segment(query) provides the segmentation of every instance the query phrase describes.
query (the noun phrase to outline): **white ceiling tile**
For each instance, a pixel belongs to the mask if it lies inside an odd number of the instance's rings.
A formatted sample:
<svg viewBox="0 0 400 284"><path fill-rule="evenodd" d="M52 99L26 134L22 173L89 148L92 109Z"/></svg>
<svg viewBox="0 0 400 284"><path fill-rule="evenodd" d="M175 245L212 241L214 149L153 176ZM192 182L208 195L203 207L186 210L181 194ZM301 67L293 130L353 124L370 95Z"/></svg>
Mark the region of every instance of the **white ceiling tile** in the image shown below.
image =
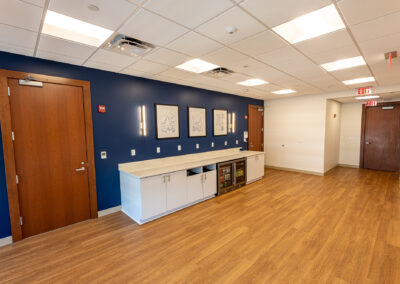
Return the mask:
<svg viewBox="0 0 400 284"><path fill-rule="evenodd" d="M46 35L41 35L38 48L38 51L43 52L48 52L59 55L78 59L82 59L81 65L84 60L88 58L97 48L90 46L66 40L61 39Z"/></svg>
<svg viewBox="0 0 400 284"><path fill-rule="evenodd" d="M0 24L0 43L4 45L18 47L24 49L30 50L34 50L36 43L37 37L37 33L14 27L2 24Z"/></svg>
<svg viewBox="0 0 400 284"><path fill-rule="evenodd" d="M272 0L247 0L240 5L270 27L273 27L286 22L303 15L318 9L322 8L331 4L331 0L278 0L280 1Z"/></svg>
<svg viewBox="0 0 400 284"><path fill-rule="evenodd" d="M62 54L47 51L39 50L38 49L36 56L36 57L53 61L71 64L76 65L82 65L82 64L84 61L85 60L81 58L77 58L70 56L66 56Z"/></svg>
<svg viewBox="0 0 400 284"><path fill-rule="evenodd" d="M120 30L120 32L129 36L157 45L165 45L187 32L189 31L185 28L166 19L145 10L141 9L138 13L133 16Z"/></svg>
<svg viewBox="0 0 400 284"><path fill-rule="evenodd" d="M202 59L211 63L222 67L231 68L238 62L247 59L248 57L231 49L225 47L218 50L207 55L202 57Z"/></svg>
<svg viewBox="0 0 400 284"><path fill-rule="evenodd" d="M84 66L96 69L113 72L118 72L122 69L120 67L112 66L113 65L105 64L103 63L90 60L88 60L84 65Z"/></svg>
<svg viewBox="0 0 400 284"><path fill-rule="evenodd" d="M372 76L372 75L367 66L359 66L357 67L340 70L336 70L338 71L331 72L335 77L342 81L352 79L350 78L355 78L368 77Z"/></svg>
<svg viewBox="0 0 400 284"><path fill-rule="evenodd" d="M35 5L39 7L44 7L45 1L46 0L22 0L25 2Z"/></svg>
<svg viewBox="0 0 400 284"><path fill-rule="evenodd" d="M225 44L230 44L265 30L265 27L247 14L238 7L234 7L225 12L221 15L200 26L195 30L207 36ZM230 26L236 27L237 31L230 35L225 29Z"/></svg>
<svg viewBox="0 0 400 284"><path fill-rule="evenodd" d="M355 50L356 48L353 41L350 36L346 30L342 30L334 32L318 37L295 44L295 47L304 53L308 55L325 52L336 53L337 49L348 46L353 46Z"/></svg>
<svg viewBox="0 0 400 284"><path fill-rule="evenodd" d="M343 1L338 1L338 5L341 11L343 12L345 19L349 25L354 25L366 21L374 19L379 17L384 16L397 11L400 11L400 1L396 0L353 0L349 1L345 0Z"/></svg>
<svg viewBox="0 0 400 284"><path fill-rule="evenodd" d="M268 64L273 65L277 65L279 62L292 60L301 57L305 57L291 46L287 46L282 48L281 48L256 56L256 58Z"/></svg>
<svg viewBox="0 0 400 284"><path fill-rule="evenodd" d="M153 76L153 75L154 74L132 69L125 69L124 71L120 72L120 73L132 76L145 78L149 78Z"/></svg>
<svg viewBox="0 0 400 284"><path fill-rule="evenodd" d="M128 2L138 5L142 4L145 0L127 0Z"/></svg>
<svg viewBox="0 0 400 284"><path fill-rule="evenodd" d="M189 28L194 28L203 23L216 16L227 9L233 6L233 3L228 0L200 0L149 0L144 6L145 8L170 19Z"/></svg>
<svg viewBox="0 0 400 284"><path fill-rule="evenodd" d="M131 69L148 73L155 74L159 73L166 70L170 68L171 67L167 66L149 61L143 59L131 65L126 69Z"/></svg>
<svg viewBox="0 0 400 284"><path fill-rule="evenodd" d="M92 1L86 0L51 0L49 6L49 10L65 15L115 31L126 19L130 14L134 12L137 6L125 0L115 0L111 1L103 0ZM93 11L87 8L91 3L99 7L100 11Z"/></svg>
<svg viewBox="0 0 400 284"><path fill-rule="evenodd" d="M361 41L374 39L378 39L391 34L400 33L400 12L398 12L369 21L350 27L351 30L354 36L357 41Z"/></svg>
<svg viewBox="0 0 400 284"><path fill-rule="evenodd" d="M137 61L139 59L136 57L131 57L126 55L118 54L118 53L102 49L98 49L94 55L90 58L90 62L91 61L112 66L117 67L120 69L124 68L133 63Z"/></svg>
<svg viewBox="0 0 400 284"><path fill-rule="evenodd" d="M375 79L382 85L389 85L400 84L400 60L398 59L394 59L396 60L393 60L391 68L389 70L388 61L384 61L376 62L369 65L372 69L375 76Z"/></svg>
<svg viewBox="0 0 400 284"><path fill-rule="evenodd" d="M2 51L17 54L29 56L33 56L34 50L35 49L26 48L18 46L7 44L9 43L0 42L0 51Z"/></svg>
<svg viewBox="0 0 400 284"><path fill-rule="evenodd" d="M235 49L251 56L255 56L269 52L287 46L288 44L277 36L271 31L267 30L250 37L244 39L234 43L229 46L234 49Z"/></svg>
<svg viewBox="0 0 400 284"><path fill-rule="evenodd" d="M14 0L1 0L0 17L0 23L29 30L31 31L38 32L42 16L43 9L34 5L22 1Z"/></svg>
<svg viewBox="0 0 400 284"><path fill-rule="evenodd" d="M222 45L213 40L207 38L197 33L192 31L184 35L171 43L166 47L189 55L195 57L199 57L222 47Z"/></svg>
<svg viewBox="0 0 400 284"><path fill-rule="evenodd" d="M183 63L191 59L189 56L164 48L159 48L154 51L148 55L144 57L144 59L152 61L158 63L174 67Z"/></svg>
<svg viewBox="0 0 400 284"><path fill-rule="evenodd" d="M252 78L250 76L238 73L235 73L228 76L221 78L221 80L227 81L233 83L241 82Z"/></svg>
<svg viewBox="0 0 400 284"><path fill-rule="evenodd" d="M353 57L360 56L360 53L354 44L353 44L345 46L336 48L335 50L319 51L318 50L315 52L307 54L310 58L319 64L322 64L339 60Z"/></svg>
<svg viewBox="0 0 400 284"><path fill-rule="evenodd" d="M189 77L193 75L192 74L191 72L187 72L176 68L173 68L169 69L160 73L159 74L159 75L166 76L177 79L184 79Z"/></svg>

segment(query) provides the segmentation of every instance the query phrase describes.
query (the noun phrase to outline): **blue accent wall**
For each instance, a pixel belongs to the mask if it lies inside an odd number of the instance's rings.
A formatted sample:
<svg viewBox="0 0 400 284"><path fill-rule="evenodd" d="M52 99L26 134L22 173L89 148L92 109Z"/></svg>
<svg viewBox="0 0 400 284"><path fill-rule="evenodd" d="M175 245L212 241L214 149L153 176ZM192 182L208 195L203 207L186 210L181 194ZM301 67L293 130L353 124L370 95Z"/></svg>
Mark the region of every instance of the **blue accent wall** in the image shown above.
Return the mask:
<svg viewBox="0 0 400 284"><path fill-rule="evenodd" d="M247 121L244 117L248 112L248 104L263 105L263 101L201 89L130 76L35 58L0 52L0 69L6 69L90 81L91 87L96 176L97 183L98 209L101 210L120 205L120 197L118 163L144 160L176 155L238 147L247 148L247 143L243 143L243 132L247 130ZM173 104L180 105L180 139L156 140L155 116L154 103ZM212 137L212 108L226 109L230 112L236 113L237 128L235 134L219 137ZM187 111L187 106L207 107L207 137L199 138L188 138ZM10 226L4 173L3 152L0 152L0 238L10 235ZM147 115L148 135L144 137L140 136L139 125L139 105L146 105ZM97 105L106 105L106 113L102 114L97 112ZM108 156L106 160L100 160L100 151L107 151ZM132 157L130 153L130 149L136 149L136 156ZM156 147L161 147L161 153L156 154ZM177 151L177 145L181 145L183 150ZM211 142L215 142L215 147L211 149ZM196 150L196 143L200 144L200 148ZM223 145L226 140L229 146ZM239 145L235 144L238 139Z"/></svg>

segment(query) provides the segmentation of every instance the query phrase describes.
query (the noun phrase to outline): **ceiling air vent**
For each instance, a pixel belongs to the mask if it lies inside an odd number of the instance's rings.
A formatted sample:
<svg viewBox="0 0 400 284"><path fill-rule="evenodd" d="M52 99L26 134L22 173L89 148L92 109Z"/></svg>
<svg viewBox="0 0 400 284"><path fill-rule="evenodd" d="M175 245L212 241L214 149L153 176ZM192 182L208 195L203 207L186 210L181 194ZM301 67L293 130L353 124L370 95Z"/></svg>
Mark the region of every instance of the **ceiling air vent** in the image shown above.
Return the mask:
<svg viewBox="0 0 400 284"><path fill-rule="evenodd" d="M223 67L220 67L213 69L207 72L201 74L211 77L216 78L218 79L223 78L230 75L234 73L234 71L228 69Z"/></svg>
<svg viewBox="0 0 400 284"><path fill-rule="evenodd" d="M106 48L122 54L133 56L142 56L146 54L152 50L155 46L149 43L133 38L120 34L113 39L105 45Z"/></svg>

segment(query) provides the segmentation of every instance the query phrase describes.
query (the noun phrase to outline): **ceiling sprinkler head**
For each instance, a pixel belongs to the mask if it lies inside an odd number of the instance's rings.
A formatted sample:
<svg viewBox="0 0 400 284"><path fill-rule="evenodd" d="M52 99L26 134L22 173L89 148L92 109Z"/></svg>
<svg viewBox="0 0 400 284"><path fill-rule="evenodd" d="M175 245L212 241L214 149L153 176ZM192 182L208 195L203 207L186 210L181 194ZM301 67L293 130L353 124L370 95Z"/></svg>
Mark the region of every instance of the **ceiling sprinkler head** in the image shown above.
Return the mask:
<svg viewBox="0 0 400 284"><path fill-rule="evenodd" d="M226 28L226 32L229 34L234 34L237 30L237 28L233 26L230 26Z"/></svg>
<svg viewBox="0 0 400 284"><path fill-rule="evenodd" d="M89 4L88 7L88 9L92 11L97 12L100 10L99 7L93 4Z"/></svg>

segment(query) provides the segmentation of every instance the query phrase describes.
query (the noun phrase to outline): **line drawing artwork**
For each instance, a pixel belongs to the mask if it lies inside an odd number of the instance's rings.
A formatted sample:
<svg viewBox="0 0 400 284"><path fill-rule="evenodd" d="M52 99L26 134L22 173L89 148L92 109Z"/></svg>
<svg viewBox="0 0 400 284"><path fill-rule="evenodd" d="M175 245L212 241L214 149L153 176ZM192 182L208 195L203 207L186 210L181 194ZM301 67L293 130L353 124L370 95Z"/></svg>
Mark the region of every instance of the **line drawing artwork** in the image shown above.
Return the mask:
<svg viewBox="0 0 400 284"><path fill-rule="evenodd" d="M214 134L215 136L222 135L227 135L227 111L225 110L214 110Z"/></svg>
<svg viewBox="0 0 400 284"><path fill-rule="evenodd" d="M178 106L160 105L156 105L157 125L157 139L170 138L179 138L179 113Z"/></svg>
<svg viewBox="0 0 400 284"><path fill-rule="evenodd" d="M203 108L197 108L189 107L189 136L191 137L195 137L206 136L206 110Z"/></svg>

